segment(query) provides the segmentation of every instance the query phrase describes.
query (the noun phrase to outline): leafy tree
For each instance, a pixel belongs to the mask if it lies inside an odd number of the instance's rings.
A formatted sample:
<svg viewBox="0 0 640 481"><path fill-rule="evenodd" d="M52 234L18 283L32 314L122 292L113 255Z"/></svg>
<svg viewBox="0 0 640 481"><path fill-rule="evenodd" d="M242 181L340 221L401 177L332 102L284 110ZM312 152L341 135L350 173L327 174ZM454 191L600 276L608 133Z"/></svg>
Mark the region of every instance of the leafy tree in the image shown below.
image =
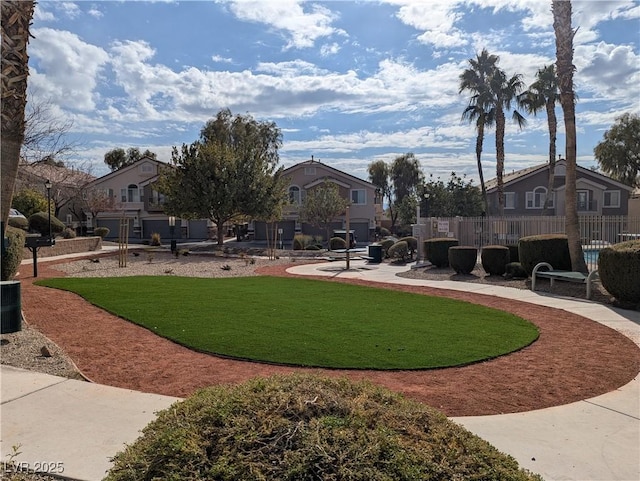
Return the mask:
<svg viewBox="0 0 640 481"><path fill-rule="evenodd" d="M476 59L469 59L470 68L466 69L460 76L460 81L459 94L466 90L472 91L473 95L469 104L463 112L462 119L471 123L475 122L477 132L476 143L476 158L485 212L486 212L488 207L487 196L481 160L481 156L483 148L485 127L491 126L495 124L494 111L491 107L490 99L479 96L487 81L487 77L491 74L497 63L499 58L495 55L490 55L486 49L483 49L480 55L476 55Z"/></svg>
<svg viewBox="0 0 640 481"><path fill-rule="evenodd" d="M484 111L495 120L496 132L496 172L498 196L499 214L502 215L504 210L504 185L503 180L505 152L504 147L505 125L506 127L505 112L511 111L511 106L524 87L521 74L516 74L510 77L501 69L497 67L499 57L486 54L487 58L495 59L494 66L486 73L484 78L470 69L466 70L461 76L460 91L468 91L473 95L468 107L476 107ZM512 115L513 120L521 127L526 124L526 119L514 108Z"/></svg>
<svg viewBox="0 0 640 481"><path fill-rule="evenodd" d="M426 192L429 196L428 201L428 211L425 210L425 215L437 217L453 217L458 216L469 217L473 217L481 215L483 211L483 204L481 192L477 186L474 186L472 180L466 180L466 176L461 177L454 172L451 172L449 179L446 183L439 178L435 179L431 176L428 182L422 186L422 198Z"/></svg>
<svg viewBox="0 0 640 481"><path fill-rule="evenodd" d="M36 190L27 188L21 190L14 195L12 202L12 206L19 211L26 217L28 218L33 214L37 212L46 212L48 207L48 202L46 197L40 192ZM53 211L51 215L56 215ZM52 204L52 211L54 207Z"/></svg>
<svg viewBox="0 0 640 481"><path fill-rule="evenodd" d="M520 105L524 107L527 112L535 115L540 111L544 109L546 111L549 134L549 169L548 186L542 213L546 216L553 195L556 158L556 144L557 122L555 110L556 104L560 102L560 95L557 77L554 64L542 67L544 68L538 70L536 76L536 81L530 85L529 89L523 93L519 95L518 100Z"/></svg>
<svg viewBox="0 0 640 481"><path fill-rule="evenodd" d="M30 36L30 26L34 11L34 1L12 0L1 1L1 22L2 38L1 71L1 98L0 111L1 121L0 130L2 134L0 141L0 170L2 174L0 178L0 199L1 219L3 223L7 222L20 159L20 150L24 139L25 127L25 113L27 82L29 71L27 47Z"/></svg>
<svg viewBox="0 0 640 481"><path fill-rule="evenodd" d="M233 221L238 222L247 218L266 220L273 219L287 200L285 180L282 175L282 169L277 166L279 160L278 151L281 144L281 132L274 123L258 122L251 117L238 115L233 118L227 109L220 112L214 120L208 122L201 132L201 139L189 145L183 144L181 150L173 147L171 168L162 169L157 189L166 195L165 212L185 218L207 218L218 226L218 243L222 245L224 238L224 224Z"/></svg>
<svg viewBox="0 0 640 481"><path fill-rule="evenodd" d="M572 29L571 21L572 7L571 2L567 0L552 0L553 25L555 34L556 50L556 64L558 80L560 91L560 102L563 110L565 127L566 143L566 187L565 191L566 229L572 266L572 270L584 273L588 272L582 249L577 208L577 193L576 189L577 161L575 110L575 99L573 79L575 68L573 64L573 39L576 31Z"/></svg>
<svg viewBox="0 0 640 481"><path fill-rule="evenodd" d="M636 114L625 113L617 118L611 128L605 132L603 140L594 148L594 155L601 169L609 175L623 183L633 187L640 187L640 117Z"/></svg>
<svg viewBox="0 0 640 481"><path fill-rule="evenodd" d="M399 209L406 213L411 205L411 198L413 198L413 204L415 207L415 197L418 187L422 181L423 175L418 161L412 152L396 157L389 166L383 161L376 161L369 165L369 179L380 191L384 199L386 198L391 220L391 230L393 231L399 216ZM405 197L410 197L406 201Z"/></svg>
<svg viewBox="0 0 640 481"><path fill-rule="evenodd" d="M348 204L348 200L340 196L338 187L335 183L325 180L322 185L316 187L308 190L304 200L300 208L299 213L301 221L309 223L318 228L326 230L326 239L330 239L330 223L338 216L344 213Z"/></svg>
<svg viewBox="0 0 640 481"><path fill-rule="evenodd" d="M119 148L113 149L105 154L104 159L105 164L107 164L112 171L115 171L132 164L144 157L148 157L152 159L156 159L157 155L149 150L148 149L141 153L137 147L132 147L126 150Z"/></svg>

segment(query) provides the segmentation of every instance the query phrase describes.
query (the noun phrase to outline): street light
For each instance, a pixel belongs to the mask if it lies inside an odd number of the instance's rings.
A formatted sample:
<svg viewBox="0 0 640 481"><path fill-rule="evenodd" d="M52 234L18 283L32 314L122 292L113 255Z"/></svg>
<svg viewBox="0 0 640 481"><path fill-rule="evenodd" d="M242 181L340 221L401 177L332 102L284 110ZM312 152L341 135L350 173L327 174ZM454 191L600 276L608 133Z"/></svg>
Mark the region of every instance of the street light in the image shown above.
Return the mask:
<svg viewBox="0 0 640 481"><path fill-rule="evenodd" d="M51 192L52 184L50 180L46 180L44 185L47 191L48 205L48 215L49 237L50 242L52 238L51 212Z"/></svg>
<svg viewBox="0 0 640 481"><path fill-rule="evenodd" d="M171 252L175 254L176 248L176 241L174 238L174 234L175 222L176 220L175 216L169 216L168 219L170 229L171 241Z"/></svg>

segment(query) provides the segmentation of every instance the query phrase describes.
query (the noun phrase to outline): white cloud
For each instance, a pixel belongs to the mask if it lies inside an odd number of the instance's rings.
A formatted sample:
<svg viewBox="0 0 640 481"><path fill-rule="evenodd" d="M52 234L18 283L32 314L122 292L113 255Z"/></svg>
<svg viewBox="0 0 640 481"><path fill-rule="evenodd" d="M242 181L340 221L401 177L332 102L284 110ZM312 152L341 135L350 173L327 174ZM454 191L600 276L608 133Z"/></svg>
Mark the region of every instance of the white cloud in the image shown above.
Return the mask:
<svg viewBox="0 0 640 481"><path fill-rule="evenodd" d="M52 12L45 10L42 2L38 2L35 6L34 15L34 21L39 22L37 23L51 22L56 20L55 16Z"/></svg>
<svg viewBox="0 0 640 481"><path fill-rule="evenodd" d="M71 2L55 2L54 5L56 9L69 18L73 19L78 17L81 13L80 8L75 3Z"/></svg>
<svg viewBox="0 0 640 481"><path fill-rule="evenodd" d="M233 59L232 58L224 57L220 55L214 55L210 58L215 62L220 63L233 63Z"/></svg>
<svg viewBox="0 0 640 481"><path fill-rule="evenodd" d="M222 2L228 5L232 13L240 20L266 24L270 26L275 30L283 33L289 38L286 48L307 48L312 47L317 39L325 37L330 37L337 34L345 35L345 32L332 26L332 22L336 19L336 15L327 8L316 4L307 3L300 0L283 0L275 1L253 0L236 0L229 2Z"/></svg>
<svg viewBox="0 0 640 481"><path fill-rule="evenodd" d="M30 43L30 55L37 60L37 67L31 70L30 83L47 97L56 98L60 105L72 110L87 111L95 108L94 93L99 73L108 60L108 54L102 49L84 42L77 35L70 32L54 30L49 28L39 28L32 31L35 38ZM46 77L40 73L39 68L46 73Z"/></svg>

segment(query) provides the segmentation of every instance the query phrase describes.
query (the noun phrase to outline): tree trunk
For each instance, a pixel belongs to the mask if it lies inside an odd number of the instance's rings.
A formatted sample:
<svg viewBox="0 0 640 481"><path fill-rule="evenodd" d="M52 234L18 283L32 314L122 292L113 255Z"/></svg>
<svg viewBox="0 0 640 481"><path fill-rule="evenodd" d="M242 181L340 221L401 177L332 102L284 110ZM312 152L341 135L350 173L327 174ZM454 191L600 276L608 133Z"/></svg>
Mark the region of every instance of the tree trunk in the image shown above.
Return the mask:
<svg viewBox="0 0 640 481"><path fill-rule="evenodd" d="M484 212L488 215L488 203L487 196L482 167L481 156L483 147L484 135L484 123L479 123L477 127L478 133L476 143L476 150L477 164L480 183L482 195L483 207Z"/></svg>
<svg viewBox="0 0 640 481"><path fill-rule="evenodd" d="M221 220L217 222L216 221L217 233L217 245L221 246L222 245L224 244L224 227L225 221Z"/></svg>
<svg viewBox="0 0 640 481"><path fill-rule="evenodd" d="M0 110L1 114L1 122L0 131L2 132L0 152L2 156L0 166L2 174L1 181L0 209L2 222L7 223L20 157L20 148L24 139L25 123L24 114L26 101L27 78L29 73L27 47L29 39L29 26L33 16L34 6L34 1L13 1L3 0L1 6L2 42L2 58L1 67L2 77Z"/></svg>
<svg viewBox="0 0 640 481"><path fill-rule="evenodd" d="M566 232L568 239L572 270L584 273L588 272L582 249L577 206L576 179L576 165L577 157L575 113L575 96L573 88L573 73L575 68L573 64L573 38L575 34L571 26L571 2L566 0L552 0L552 7L556 43L557 71L560 90L560 102L563 110L566 135L566 197L565 201L566 215Z"/></svg>
<svg viewBox="0 0 640 481"><path fill-rule="evenodd" d="M549 168L548 187L543 210L543 215L548 215L549 205L553 197L555 177L556 153L557 121L555 113L555 100L546 102L546 111L547 115L550 140L549 141Z"/></svg>
<svg viewBox="0 0 640 481"><path fill-rule="evenodd" d="M505 153L504 148L505 122L505 117L504 112L500 106L496 110L496 173L497 183L498 205L498 215L502 217L504 214L504 185L503 181Z"/></svg>

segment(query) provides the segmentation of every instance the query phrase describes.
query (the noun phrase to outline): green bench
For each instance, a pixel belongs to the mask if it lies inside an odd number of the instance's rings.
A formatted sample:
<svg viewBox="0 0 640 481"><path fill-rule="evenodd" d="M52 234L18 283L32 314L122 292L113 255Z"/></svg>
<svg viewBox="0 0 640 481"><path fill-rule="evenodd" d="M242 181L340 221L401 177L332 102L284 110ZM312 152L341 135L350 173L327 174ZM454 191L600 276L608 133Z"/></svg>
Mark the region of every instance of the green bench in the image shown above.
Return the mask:
<svg viewBox="0 0 640 481"><path fill-rule="evenodd" d="M556 280L586 284L586 298L590 300L592 292L592 284L598 277L598 270L593 270L587 275L580 272L568 271L554 271L552 266L549 263L541 262L534 267L532 274L531 290L535 292L536 280L539 278L545 278L550 279L550 285L553 289L555 279ZM543 268L548 270L539 270Z"/></svg>

